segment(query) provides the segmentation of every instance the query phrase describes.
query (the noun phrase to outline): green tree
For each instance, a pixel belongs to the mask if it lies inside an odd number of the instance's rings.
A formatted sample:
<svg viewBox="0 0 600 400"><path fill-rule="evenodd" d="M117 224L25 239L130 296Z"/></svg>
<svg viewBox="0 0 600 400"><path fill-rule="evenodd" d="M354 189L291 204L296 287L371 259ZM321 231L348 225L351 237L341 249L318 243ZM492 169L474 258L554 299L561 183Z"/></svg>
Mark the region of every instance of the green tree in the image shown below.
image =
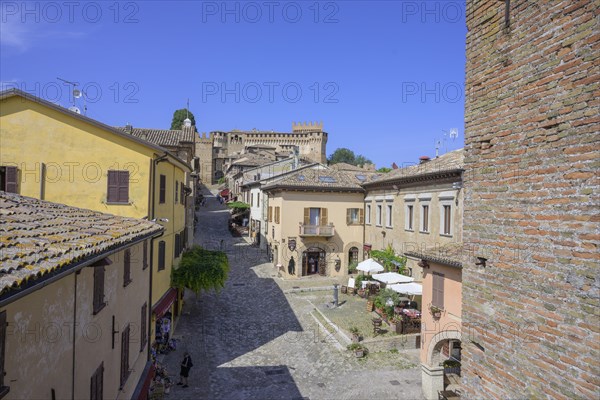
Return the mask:
<svg viewBox="0 0 600 400"><path fill-rule="evenodd" d="M375 250L371 251L371 257L379 262L383 264L386 272L388 272L397 266L400 273L404 272L406 263L406 257L400 256L396 256L395 252L392 246L389 244L385 250Z"/></svg>
<svg viewBox="0 0 600 400"><path fill-rule="evenodd" d="M179 288L187 288L198 294L202 291L207 291L214 290L218 292L224 286L228 276L229 268L228 258L224 252L207 250L199 246L193 246L191 249L183 253L181 261L177 269L172 270L171 278L172 286Z"/></svg>
<svg viewBox="0 0 600 400"><path fill-rule="evenodd" d="M188 117L191 121L192 126L196 126L195 118L192 112L185 109L179 109L174 112L170 129L173 130L178 130L182 128L184 120Z"/></svg>
<svg viewBox="0 0 600 400"><path fill-rule="evenodd" d="M387 173L391 171L392 171L392 169L387 167L382 167L378 169L377 168L377 172L383 173Z"/></svg>
<svg viewBox="0 0 600 400"><path fill-rule="evenodd" d="M371 163L371 161L365 157L361 155L357 155L351 150L347 148L338 148L329 156L328 160L329 164L344 163L359 166L363 166L364 164Z"/></svg>

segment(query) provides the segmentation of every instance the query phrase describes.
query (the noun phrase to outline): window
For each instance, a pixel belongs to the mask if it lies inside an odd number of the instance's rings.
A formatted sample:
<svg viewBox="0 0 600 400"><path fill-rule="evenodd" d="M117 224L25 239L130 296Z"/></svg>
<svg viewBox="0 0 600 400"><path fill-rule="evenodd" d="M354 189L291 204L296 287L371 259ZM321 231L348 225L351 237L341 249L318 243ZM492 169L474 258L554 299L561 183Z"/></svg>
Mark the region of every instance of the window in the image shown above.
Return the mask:
<svg viewBox="0 0 600 400"><path fill-rule="evenodd" d="M145 269L148 268L148 240L146 240L143 242L143 246L142 253L143 251L142 257L143 267L141 268Z"/></svg>
<svg viewBox="0 0 600 400"><path fill-rule="evenodd" d="M123 330L121 338L121 358L120 381L120 389L124 386L129 375L129 353L130 331L130 325L128 324L126 328Z"/></svg>
<svg viewBox="0 0 600 400"><path fill-rule="evenodd" d="M94 276L93 299L93 314L95 315L99 313L103 309L106 304L104 301L104 287L105 265L99 265L94 267Z"/></svg>
<svg viewBox="0 0 600 400"><path fill-rule="evenodd" d="M185 202L184 189L185 187L183 182L181 182L180 185L180 204L182 204L182 206Z"/></svg>
<svg viewBox="0 0 600 400"><path fill-rule="evenodd" d="M382 205L380 204L378 204L376 210L376 224L377 226L381 226L382 224Z"/></svg>
<svg viewBox="0 0 600 400"><path fill-rule="evenodd" d="M18 178L17 167L11 166L0 166L0 189L6 192L17 193L18 191Z"/></svg>
<svg viewBox="0 0 600 400"><path fill-rule="evenodd" d="M259 207L260 207L260 193L257 193L257 202L256 206Z"/></svg>
<svg viewBox="0 0 600 400"><path fill-rule="evenodd" d="M349 250L348 257L348 261L349 265L353 264L353 263L357 264L358 262L359 251L357 247L351 247Z"/></svg>
<svg viewBox="0 0 600 400"><path fill-rule="evenodd" d="M129 189L129 171L110 171L109 169L108 174L107 203L128 203L129 201L128 195Z"/></svg>
<svg viewBox="0 0 600 400"><path fill-rule="evenodd" d="M175 234L174 243L174 258L178 258L180 253L180 243L181 237L180 239L180 234Z"/></svg>
<svg viewBox="0 0 600 400"><path fill-rule="evenodd" d="M128 285L132 281L131 276L131 250L127 248L124 252L124 266L123 285L124 287Z"/></svg>
<svg viewBox="0 0 600 400"><path fill-rule="evenodd" d="M359 224L363 224L364 222L364 211L363 209L355 208L351 208L347 209L347 223L348 225Z"/></svg>
<svg viewBox="0 0 600 400"><path fill-rule="evenodd" d="M176 205L179 201L179 183L176 179L174 187L175 191L175 195L174 202Z"/></svg>
<svg viewBox="0 0 600 400"><path fill-rule="evenodd" d="M389 205L386 205L386 227L392 227L392 213L393 207L391 204L387 204Z"/></svg>
<svg viewBox="0 0 600 400"><path fill-rule="evenodd" d="M6 311L2 311L0 314L0 397L1 397L8 392L8 388L4 386L4 377L5 373L4 366L5 355L6 327L7 323Z"/></svg>
<svg viewBox="0 0 600 400"><path fill-rule="evenodd" d="M268 208L268 222L272 222L273 218L272 219L273 215L273 208L274 207L270 206Z"/></svg>
<svg viewBox="0 0 600 400"><path fill-rule="evenodd" d="M443 205L443 231L442 231L444 235L451 235L451 206L449 205Z"/></svg>
<svg viewBox="0 0 600 400"><path fill-rule="evenodd" d="M367 204L366 207L366 224L371 224L371 204Z"/></svg>
<svg viewBox="0 0 600 400"><path fill-rule="evenodd" d="M422 206L421 227L421 232L429 232L429 224L428 226L429 218L429 205L424 205Z"/></svg>
<svg viewBox="0 0 600 400"><path fill-rule="evenodd" d="M432 305L438 307L442 310L444 307L444 274L439 273L437 272L433 272L432 298Z"/></svg>
<svg viewBox="0 0 600 400"><path fill-rule="evenodd" d="M147 343L147 321L148 317L147 308L147 303L144 303L141 309L140 333L140 352L144 351L145 347Z"/></svg>
<svg viewBox="0 0 600 400"><path fill-rule="evenodd" d="M281 207L277 206L275 208L275 223L279 224L280 222L280 208Z"/></svg>
<svg viewBox="0 0 600 400"><path fill-rule="evenodd" d="M406 206L406 222L405 229L410 230L414 230L413 224L414 216L414 207L412 204Z"/></svg>
<svg viewBox="0 0 600 400"><path fill-rule="evenodd" d="M161 174L159 180L159 203L162 204L166 202L166 176Z"/></svg>
<svg viewBox="0 0 600 400"><path fill-rule="evenodd" d="M158 271L160 271L165 269L165 251L166 245L165 241L159 241L158 248Z"/></svg>
<svg viewBox="0 0 600 400"><path fill-rule="evenodd" d="M90 400L103 400L103 371L104 373L103 362L100 365L91 377L90 392Z"/></svg>
<svg viewBox="0 0 600 400"><path fill-rule="evenodd" d="M303 224L306 225L320 226L324 226L328 224L328 212L327 208L304 208L304 219Z"/></svg>

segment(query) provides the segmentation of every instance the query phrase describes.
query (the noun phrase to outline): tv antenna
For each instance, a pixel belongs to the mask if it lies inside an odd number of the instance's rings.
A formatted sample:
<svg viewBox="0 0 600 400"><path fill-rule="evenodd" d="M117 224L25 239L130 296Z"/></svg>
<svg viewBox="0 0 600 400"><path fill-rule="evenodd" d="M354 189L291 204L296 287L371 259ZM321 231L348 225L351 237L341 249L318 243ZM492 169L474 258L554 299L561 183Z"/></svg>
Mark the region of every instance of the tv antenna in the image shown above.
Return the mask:
<svg viewBox="0 0 600 400"><path fill-rule="evenodd" d="M72 96L72 104L69 110L78 114L81 114L81 110L76 106L76 100L83 97L83 101L84 105L83 104L84 115L87 114L86 95L83 90L77 89L78 83L70 81L57 77L57 79L71 86L72 88L71 94Z"/></svg>

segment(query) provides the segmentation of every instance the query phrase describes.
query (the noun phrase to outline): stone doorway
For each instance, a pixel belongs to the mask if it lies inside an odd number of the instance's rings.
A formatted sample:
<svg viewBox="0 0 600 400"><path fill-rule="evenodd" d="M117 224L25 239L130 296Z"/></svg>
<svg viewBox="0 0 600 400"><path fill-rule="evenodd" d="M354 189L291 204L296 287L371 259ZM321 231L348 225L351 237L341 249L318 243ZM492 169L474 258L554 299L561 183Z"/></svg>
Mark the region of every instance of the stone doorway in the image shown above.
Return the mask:
<svg viewBox="0 0 600 400"><path fill-rule="evenodd" d="M325 251L319 248L310 248L303 252L302 257L303 272L303 276L312 275L326 275L326 268Z"/></svg>

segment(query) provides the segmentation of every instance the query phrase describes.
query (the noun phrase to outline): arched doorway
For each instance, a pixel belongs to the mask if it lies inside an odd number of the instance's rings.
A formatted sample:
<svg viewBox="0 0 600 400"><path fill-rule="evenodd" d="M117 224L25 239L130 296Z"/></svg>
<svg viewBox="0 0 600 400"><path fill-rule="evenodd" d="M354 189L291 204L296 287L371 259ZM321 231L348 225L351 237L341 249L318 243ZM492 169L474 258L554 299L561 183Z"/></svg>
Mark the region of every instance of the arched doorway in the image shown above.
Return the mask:
<svg viewBox="0 0 600 400"><path fill-rule="evenodd" d="M303 276L310 275L314 275L318 274L324 276L326 275L326 253L323 249L316 247L310 247L305 250L302 254L302 262Z"/></svg>
<svg viewBox="0 0 600 400"><path fill-rule="evenodd" d="M353 264L358 264L359 251L357 247L351 247L348 252L348 266L349 266Z"/></svg>

